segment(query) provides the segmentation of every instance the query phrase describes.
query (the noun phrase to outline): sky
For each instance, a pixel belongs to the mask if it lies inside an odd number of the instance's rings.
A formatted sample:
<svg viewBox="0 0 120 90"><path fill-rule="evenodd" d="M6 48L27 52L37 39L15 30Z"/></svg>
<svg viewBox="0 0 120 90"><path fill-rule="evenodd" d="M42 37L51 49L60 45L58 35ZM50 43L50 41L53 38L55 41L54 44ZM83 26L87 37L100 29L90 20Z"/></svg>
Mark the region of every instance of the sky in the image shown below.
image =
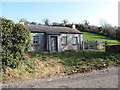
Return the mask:
<svg viewBox="0 0 120 90"><path fill-rule="evenodd" d="M19 20L22 18L24 18L31 22L34 21L32 22L42 23L43 25L43 20L47 18L51 23L54 22L58 22L62 23L63 20L66 19L70 22L68 23L78 23L82 24L84 20L90 21L89 22L89 24L92 25L100 26L105 23L111 24L113 26L118 26L118 4L119 0L68 0L57 0L59 1L51 0L43 0L45 1L39 0L22 0L18 1L12 0L1 0L0 5L1 10L0 11L0 17L3 17L12 20L16 23L19 23Z"/></svg>

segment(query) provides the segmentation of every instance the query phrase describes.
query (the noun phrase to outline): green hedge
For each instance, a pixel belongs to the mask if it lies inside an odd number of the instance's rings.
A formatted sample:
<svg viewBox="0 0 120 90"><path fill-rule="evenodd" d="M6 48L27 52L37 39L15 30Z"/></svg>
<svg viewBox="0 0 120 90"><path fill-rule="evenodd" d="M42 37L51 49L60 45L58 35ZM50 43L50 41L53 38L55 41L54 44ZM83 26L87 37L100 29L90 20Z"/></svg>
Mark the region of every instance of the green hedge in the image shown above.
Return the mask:
<svg viewBox="0 0 120 90"><path fill-rule="evenodd" d="M10 20L8 20L4 18L0 18L1 23L2 37L2 64L5 65L15 68L18 67L19 63L19 61L23 60L24 59L24 55L25 51L27 51L29 49L30 43L30 34L29 30L25 28L22 24L16 24L14 23Z"/></svg>

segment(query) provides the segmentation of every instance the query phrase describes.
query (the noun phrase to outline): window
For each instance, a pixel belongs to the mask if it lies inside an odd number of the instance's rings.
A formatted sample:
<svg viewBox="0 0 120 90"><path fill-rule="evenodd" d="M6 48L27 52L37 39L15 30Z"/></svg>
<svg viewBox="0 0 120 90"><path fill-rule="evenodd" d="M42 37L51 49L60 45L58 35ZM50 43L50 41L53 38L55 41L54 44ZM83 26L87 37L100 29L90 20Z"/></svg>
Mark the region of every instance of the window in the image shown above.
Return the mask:
<svg viewBox="0 0 120 90"><path fill-rule="evenodd" d="M78 37L73 37L73 45L79 44L78 43Z"/></svg>
<svg viewBox="0 0 120 90"><path fill-rule="evenodd" d="M33 36L33 44L38 44L39 42L39 37L37 36Z"/></svg>
<svg viewBox="0 0 120 90"><path fill-rule="evenodd" d="M61 39L62 45L67 45L67 36L63 36Z"/></svg>

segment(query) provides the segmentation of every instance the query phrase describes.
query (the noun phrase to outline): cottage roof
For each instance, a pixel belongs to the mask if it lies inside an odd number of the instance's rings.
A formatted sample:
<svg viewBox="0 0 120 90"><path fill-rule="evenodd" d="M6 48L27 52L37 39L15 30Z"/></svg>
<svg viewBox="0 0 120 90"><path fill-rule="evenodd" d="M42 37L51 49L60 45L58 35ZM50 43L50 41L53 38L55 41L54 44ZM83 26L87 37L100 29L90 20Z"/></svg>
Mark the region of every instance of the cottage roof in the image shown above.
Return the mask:
<svg viewBox="0 0 120 90"><path fill-rule="evenodd" d="M47 34L54 34L67 33L72 33L79 34L77 33L82 34L81 32L76 29L74 29L66 27L62 27L50 26L41 26L33 25L29 25L25 27L27 28L32 32L43 32Z"/></svg>

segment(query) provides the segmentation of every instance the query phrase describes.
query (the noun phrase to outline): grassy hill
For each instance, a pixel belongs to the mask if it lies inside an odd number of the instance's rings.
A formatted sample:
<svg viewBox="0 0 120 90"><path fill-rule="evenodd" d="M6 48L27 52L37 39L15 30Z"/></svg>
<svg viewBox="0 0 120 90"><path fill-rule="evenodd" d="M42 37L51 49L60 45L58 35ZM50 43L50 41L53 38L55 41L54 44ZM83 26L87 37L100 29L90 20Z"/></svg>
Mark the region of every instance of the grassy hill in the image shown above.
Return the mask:
<svg viewBox="0 0 120 90"><path fill-rule="evenodd" d="M94 33L86 32L82 32L83 34L83 40L86 41L103 41L103 42L107 41L112 43L116 43L120 42L120 41L114 39L110 37L101 35Z"/></svg>

